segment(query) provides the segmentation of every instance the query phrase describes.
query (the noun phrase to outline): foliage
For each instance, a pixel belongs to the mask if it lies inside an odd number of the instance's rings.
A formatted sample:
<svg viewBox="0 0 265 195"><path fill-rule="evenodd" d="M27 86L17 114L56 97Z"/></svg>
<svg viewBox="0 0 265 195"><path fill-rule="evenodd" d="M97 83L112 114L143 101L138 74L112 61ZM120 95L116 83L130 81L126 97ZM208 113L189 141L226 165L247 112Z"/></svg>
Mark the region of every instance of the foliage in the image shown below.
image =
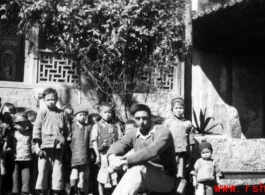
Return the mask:
<svg viewBox="0 0 265 195"><path fill-rule="evenodd" d="M215 119L212 117L206 117L206 109L208 108L205 108L204 113L200 108L200 112L199 119L197 116L193 108L193 113L195 124L197 126L193 126L193 127L198 133L203 135L208 134L212 134L214 133L210 132L209 131L220 124L223 129L223 125L220 123L218 123L212 126L206 130L207 125L208 125L212 118L213 121ZM199 121L200 123L197 122Z"/></svg>
<svg viewBox="0 0 265 195"><path fill-rule="evenodd" d="M183 52L183 32L184 26L182 18L184 7L180 0L171 1L125 0L103 0L91 2L80 0L9 0L1 5L0 12L1 19L6 20L18 20L20 33L24 33L34 26L38 26L45 37L46 48L59 52L72 55L77 64L77 68L86 76L90 84L96 95L99 102L115 102L115 95L117 93L127 108L132 104L132 94L140 90L140 92L149 93L154 87L154 69L160 67L166 67L169 65L175 65ZM144 74L148 76L146 80L141 80L139 76Z"/></svg>

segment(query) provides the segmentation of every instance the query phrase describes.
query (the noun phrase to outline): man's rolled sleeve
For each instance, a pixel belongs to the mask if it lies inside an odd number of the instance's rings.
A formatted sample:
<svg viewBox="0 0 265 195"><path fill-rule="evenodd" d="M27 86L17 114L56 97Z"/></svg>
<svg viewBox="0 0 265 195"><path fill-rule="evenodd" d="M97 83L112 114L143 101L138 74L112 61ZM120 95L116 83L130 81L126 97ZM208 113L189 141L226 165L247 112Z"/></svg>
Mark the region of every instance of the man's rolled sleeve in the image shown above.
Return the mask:
<svg viewBox="0 0 265 195"><path fill-rule="evenodd" d="M33 130L33 140L37 139L41 140L41 134L42 136L41 132L42 128L43 112L44 111L40 110L37 115L34 125Z"/></svg>
<svg viewBox="0 0 265 195"><path fill-rule="evenodd" d="M91 142L95 142L94 141L98 142L99 130L99 128L97 124L94 124L91 131Z"/></svg>

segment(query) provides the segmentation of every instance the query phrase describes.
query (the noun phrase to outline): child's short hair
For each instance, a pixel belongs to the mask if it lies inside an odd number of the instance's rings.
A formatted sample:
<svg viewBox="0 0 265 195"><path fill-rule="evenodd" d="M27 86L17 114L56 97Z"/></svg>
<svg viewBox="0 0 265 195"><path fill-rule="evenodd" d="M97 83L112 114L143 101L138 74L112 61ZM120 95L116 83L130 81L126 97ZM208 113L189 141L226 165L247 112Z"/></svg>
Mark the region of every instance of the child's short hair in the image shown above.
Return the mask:
<svg viewBox="0 0 265 195"><path fill-rule="evenodd" d="M127 125L134 125L136 128L136 122L135 121L130 119L131 120L129 120L124 124Z"/></svg>
<svg viewBox="0 0 265 195"><path fill-rule="evenodd" d="M182 97L178 97L173 99L172 98L171 105L171 109L172 111L174 106L177 102L180 103L185 109L184 99Z"/></svg>
<svg viewBox="0 0 265 195"><path fill-rule="evenodd" d="M61 108L64 112L67 111L74 111L74 109L69 105L65 105Z"/></svg>
<svg viewBox="0 0 265 195"><path fill-rule="evenodd" d="M58 94L56 90L52 88L48 88L44 89L44 90L42 94L42 98L44 99L46 95L51 94L53 94L51 93L55 94L56 99L58 99Z"/></svg>
<svg viewBox="0 0 265 195"><path fill-rule="evenodd" d="M92 113L90 114L89 115L89 120L93 120L94 117L95 119L95 121L98 122L101 120L101 116L97 113Z"/></svg>
<svg viewBox="0 0 265 195"><path fill-rule="evenodd" d="M16 112L16 107L11 103L4 103L1 109L1 114L5 114L3 113L2 112L5 107L7 107L12 114L15 114Z"/></svg>
<svg viewBox="0 0 265 195"><path fill-rule="evenodd" d="M23 113L16 113L12 118L13 123L26 122L28 122L28 117Z"/></svg>
<svg viewBox="0 0 265 195"><path fill-rule="evenodd" d="M111 108L112 112L114 110L112 105L108 103L104 103L100 105L99 106L99 111L101 111L103 107L106 107Z"/></svg>
<svg viewBox="0 0 265 195"><path fill-rule="evenodd" d="M29 120L34 119L36 119L37 114L38 113L33 110L29 110L25 112L25 114Z"/></svg>

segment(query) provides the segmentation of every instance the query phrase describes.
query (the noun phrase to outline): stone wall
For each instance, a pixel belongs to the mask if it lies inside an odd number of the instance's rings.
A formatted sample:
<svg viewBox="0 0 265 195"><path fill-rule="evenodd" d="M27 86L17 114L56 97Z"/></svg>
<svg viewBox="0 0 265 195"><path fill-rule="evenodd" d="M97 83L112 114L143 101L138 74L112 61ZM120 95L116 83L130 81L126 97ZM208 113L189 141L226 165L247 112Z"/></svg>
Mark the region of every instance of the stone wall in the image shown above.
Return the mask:
<svg viewBox="0 0 265 195"><path fill-rule="evenodd" d="M265 139L259 139L245 140L230 138L226 138L222 136L195 136L196 144L194 156L193 155L194 160L200 158L198 146L202 139L205 139L212 144L213 148L213 159L215 159L218 164L222 172L229 171L265 171L265 157L264 153L265 149ZM233 185L254 185L262 183L265 183L265 178L261 179L243 179L245 180L237 179L232 180L228 179L222 179L222 184Z"/></svg>
<svg viewBox="0 0 265 195"><path fill-rule="evenodd" d="M47 86L46 87L42 86L34 85L36 87L28 88L3 87L2 88L0 84L0 93L1 103L9 102L12 103L17 107L18 111L22 111L33 110L37 111L40 108L44 106L44 103L41 97L41 95L43 91ZM80 91L77 89L72 88L63 86L50 86L48 87L52 87L57 90L59 98L59 100L57 104L58 108L65 104L69 104L73 106L80 104L82 104L88 108L92 108L95 104L88 90L87 92L84 91Z"/></svg>

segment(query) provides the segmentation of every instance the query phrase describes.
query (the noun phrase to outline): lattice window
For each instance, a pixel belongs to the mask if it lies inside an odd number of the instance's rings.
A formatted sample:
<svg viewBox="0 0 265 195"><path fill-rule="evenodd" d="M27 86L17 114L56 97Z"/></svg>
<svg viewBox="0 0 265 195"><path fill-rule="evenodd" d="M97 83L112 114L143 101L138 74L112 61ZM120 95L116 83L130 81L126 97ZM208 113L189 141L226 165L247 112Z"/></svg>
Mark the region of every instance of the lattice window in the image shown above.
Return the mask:
<svg viewBox="0 0 265 195"><path fill-rule="evenodd" d="M1 22L0 31L0 36L9 37L16 37L19 35L17 34L18 30L17 25L9 22L10 23L6 22Z"/></svg>
<svg viewBox="0 0 265 195"><path fill-rule="evenodd" d="M155 87L162 89L164 91L169 91L173 89L174 78L175 72L175 66L170 66L172 65L165 67L159 67L155 68L153 72L151 73L152 75L152 81ZM141 76L141 80L143 81L147 81L149 77L150 76L146 74L142 74Z"/></svg>
<svg viewBox="0 0 265 195"><path fill-rule="evenodd" d="M175 67L173 66L169 66L167 67L160 67L155 69L155 86L156 86L162 89L167 90L172 90L173 88L174 79L174 75Z"/></svg>
<svg viewBox="0 0 265 195"><path fill-rule="evenodd" d="M79 76L76 70L74 68L73 70L74 61L69 57L63 57L60 55L58 55L50 53L40 53L39 59L40 59L39 63L38 82L47 82L68 83L73 83L78 84L79 82Z"/></svg>

